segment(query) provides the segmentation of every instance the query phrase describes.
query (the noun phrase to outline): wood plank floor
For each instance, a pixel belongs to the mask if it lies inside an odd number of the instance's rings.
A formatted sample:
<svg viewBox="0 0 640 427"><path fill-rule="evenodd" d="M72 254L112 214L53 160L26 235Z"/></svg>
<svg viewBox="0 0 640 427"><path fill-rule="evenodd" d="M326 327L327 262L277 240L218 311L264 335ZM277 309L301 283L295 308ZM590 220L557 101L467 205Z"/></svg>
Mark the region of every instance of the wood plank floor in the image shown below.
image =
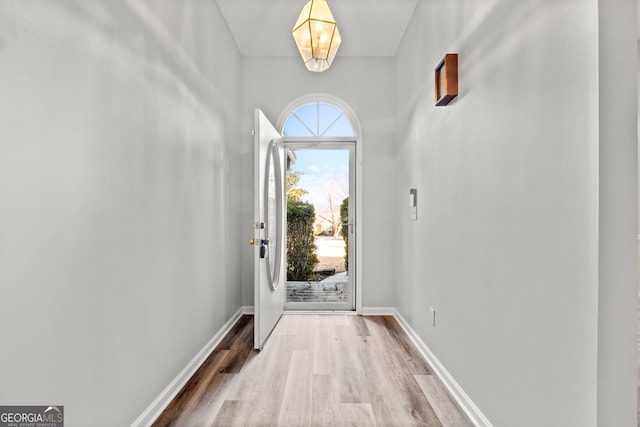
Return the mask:
<svg viewBox="0 0 640 427"><path fill-rule="evenodd" d="M473 426L456 406L393 317L388 316L314 315L284 315L263 350L259 353L253 350L253 316L243 316L152 426L290 426L294 427L317 426L431 426L457 427Z"/></svg>

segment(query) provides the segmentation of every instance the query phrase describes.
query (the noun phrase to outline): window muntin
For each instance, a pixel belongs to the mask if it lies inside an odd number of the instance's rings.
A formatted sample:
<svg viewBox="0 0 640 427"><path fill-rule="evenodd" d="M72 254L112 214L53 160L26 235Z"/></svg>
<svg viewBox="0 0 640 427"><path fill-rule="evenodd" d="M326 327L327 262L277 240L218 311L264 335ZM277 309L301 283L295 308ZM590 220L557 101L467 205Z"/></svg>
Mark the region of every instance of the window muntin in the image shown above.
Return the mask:
<svg viewBox="0 0 640 427"><path fill-rule="evenodd" d="M348 118L342 110L330 104L318 102L307 104L299 108L288 117L283 128L285 137L355 137L355 132L353 126Z"/></svg>

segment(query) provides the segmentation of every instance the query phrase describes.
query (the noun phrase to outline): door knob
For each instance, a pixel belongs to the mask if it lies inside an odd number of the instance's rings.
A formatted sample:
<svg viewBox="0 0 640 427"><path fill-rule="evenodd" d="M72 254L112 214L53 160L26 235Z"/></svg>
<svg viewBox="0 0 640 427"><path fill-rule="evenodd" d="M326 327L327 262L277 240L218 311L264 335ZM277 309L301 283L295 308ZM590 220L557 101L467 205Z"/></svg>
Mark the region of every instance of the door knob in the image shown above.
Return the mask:
<svg viewBox="0 0 640 427"><path fill-rule="evenodd" d="M249 240L249 244L251 245L255 245L256 243L256 239L252 239L254 238L250 239Z"/></svg>

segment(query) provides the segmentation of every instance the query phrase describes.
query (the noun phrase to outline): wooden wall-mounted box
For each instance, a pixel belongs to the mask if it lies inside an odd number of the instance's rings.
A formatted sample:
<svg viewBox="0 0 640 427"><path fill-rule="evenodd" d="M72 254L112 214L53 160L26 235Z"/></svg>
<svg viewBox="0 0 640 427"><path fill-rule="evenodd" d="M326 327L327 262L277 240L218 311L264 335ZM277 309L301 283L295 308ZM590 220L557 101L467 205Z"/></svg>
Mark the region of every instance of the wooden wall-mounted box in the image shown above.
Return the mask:
<svg viewBox="0 0 640 427"><path fill-rule="evenodd" d="M445 56L435 69L435 94L436 106L444 106L450 103L458 94L458 54L450 54L445 54Z"/></svg>

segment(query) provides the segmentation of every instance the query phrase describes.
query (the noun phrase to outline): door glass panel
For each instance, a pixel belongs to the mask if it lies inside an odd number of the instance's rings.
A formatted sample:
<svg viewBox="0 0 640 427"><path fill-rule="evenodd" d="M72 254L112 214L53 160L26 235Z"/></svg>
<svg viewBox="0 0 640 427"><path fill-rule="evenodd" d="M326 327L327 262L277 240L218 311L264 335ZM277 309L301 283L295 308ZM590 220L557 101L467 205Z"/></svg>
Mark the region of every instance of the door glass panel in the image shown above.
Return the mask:
<svg viewBox="0 0 640 427"><path fill-rule="evenodd" d="M347 309L353 304L353 294L349 272L349 261L350 211L349 206L351 157L352 151L348 148L319 148L289 148L291 163L286 175L287 211L287 303L331 304L341 306Z"/></svg>
<svg viewBox="0 0 640 427"><path fill-rule="evenodd" d="M280 263L280 252L278 245L281 239L281 203L282 199L279 189L281 185L281 167L278 154L278 147L273 141L268 149L265 182L265 234L267 241L266 245L267 273L270 287L274 291L278 286L279 281L278 279Z"/></svg>

